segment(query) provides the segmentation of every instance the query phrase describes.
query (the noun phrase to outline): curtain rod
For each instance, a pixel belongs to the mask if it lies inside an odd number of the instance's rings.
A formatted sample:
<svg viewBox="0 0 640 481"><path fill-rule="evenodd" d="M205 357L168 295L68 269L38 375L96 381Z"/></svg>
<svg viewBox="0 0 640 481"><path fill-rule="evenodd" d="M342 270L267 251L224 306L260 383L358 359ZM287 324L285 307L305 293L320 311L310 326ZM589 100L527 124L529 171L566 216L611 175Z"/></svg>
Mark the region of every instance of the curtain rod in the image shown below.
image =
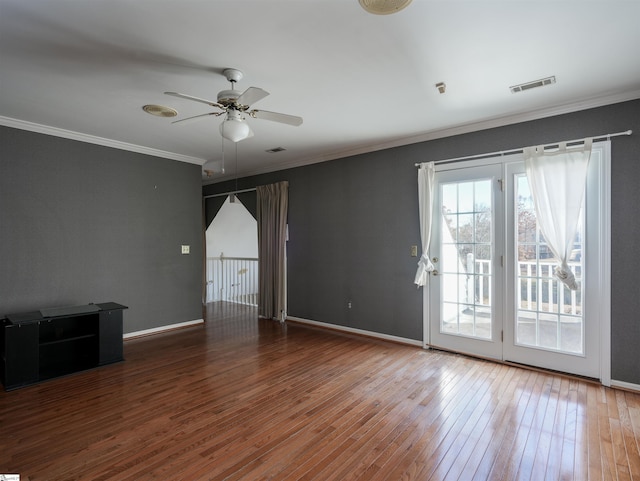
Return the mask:
<svg viewBox="0 0 640 481"><path fill-rule="evenodd" d="M489 153L473 155L434 161L435 164L455 162L457 161L475 159L487 158L502 155L507 155L524 152L524 148L520 148L518 149L503 151L498 151ZM613 137L632 134L632 129L626 131L595 136L590 138L595 142L604 140L608 140ZM583 142L589 137L566 141L567 144ZM543 149L554 146L558 146L560 142L551 143L543 145ZM427 162L423 162L421 163L416 163L415 166L418 167Z"/></svg>
<svg viewBox="0 0 640 481"><path fill-rule="evenodd" d="M256 188L248 188L250 189L246 189L233 191L222 193L215 194L204 196L203 195L203 199L213 198L214 197L227 196L227 195L243 193L252 191L256 191Z"/></svg>

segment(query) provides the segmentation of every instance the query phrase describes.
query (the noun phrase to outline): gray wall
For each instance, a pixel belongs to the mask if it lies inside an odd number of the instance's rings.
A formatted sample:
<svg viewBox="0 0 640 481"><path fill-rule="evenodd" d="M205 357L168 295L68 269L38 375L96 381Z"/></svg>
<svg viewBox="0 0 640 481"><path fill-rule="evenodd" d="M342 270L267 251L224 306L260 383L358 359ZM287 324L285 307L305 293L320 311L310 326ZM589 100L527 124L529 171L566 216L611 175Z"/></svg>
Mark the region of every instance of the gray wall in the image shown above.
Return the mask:
<svg viewBox="0 0 640 481"><path fill-rule="evenodd" d="M0 308L0 316L41 308L113 301L130 307L124 314L125 333L202 318L201 292L202 264L201 175L200 166L4 127L0 127ZM181 255L181 244L191 245L191 255Z"/></svg>
<svg viewBox="0 0 640 481"><path fill-rule="evenodd" d="M409 245L419 244L416 162L436 160L516 148L633 129L634 135L612 139L612 379L640 384L640 264L637 259L640 234L640 217L635 212L640 202L640 99L619 104L436 140L238 180L238 189L284 180L289 180L289 227L290 231L288 281L289 315L418 340L422 340L422 292L413 285L417 259L409 257ZM206 185L203 189L204 195L232 190L235 186L230 183ZM346 307L349 300L353 302L351 311Z"/></svg>

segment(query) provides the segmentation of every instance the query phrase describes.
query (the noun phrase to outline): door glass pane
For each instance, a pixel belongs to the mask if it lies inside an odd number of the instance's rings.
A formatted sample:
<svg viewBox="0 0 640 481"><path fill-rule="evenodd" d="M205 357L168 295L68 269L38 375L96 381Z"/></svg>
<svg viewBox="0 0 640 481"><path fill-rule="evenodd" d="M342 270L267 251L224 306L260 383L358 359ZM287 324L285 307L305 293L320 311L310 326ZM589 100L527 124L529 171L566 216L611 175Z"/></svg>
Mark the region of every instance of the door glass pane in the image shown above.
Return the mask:
<svg viewBox="0 0 640 481"><path fill-rule="evenodd" d="M470 213L474 212L474 186L475 182L464 182L458 184L458 213Z"/></svg>
<svg viewBox="0 0 640 481"><path fill-rule="evenodd" d="M515 208L517 229L517 290L516 294L517 310L515 336L517 345L546 349L571 354L584 354L584 331L582 311L582 281L583 221L579 227L568 264L575 276L578 284L578 291L572 291L566 287L553 276L553 269L558 263L537 227L533 202L525 173L516 176L516 204Z"/></svg>
<svg viewBox="0 0 640 481"><path fill-rule="evenodd" d="M469 243L473 242L474 238L474 221L473 214L459 214L458 217L458 234L457 241L460 243Z"/></svg>
<svg viewBox="0 0 640 481"><path fill-rule="evenodd" d="M492 200L491 202L492 195L491 182L487 181L481 181L479 182L475 182L475 197L474 202L475 208L475 212L490 212L491 208Z"/></svg>
<svg viewBox="0 0 640 481"><path fill-rule="evenodd" d="M442 208L443 212L458 212L457 201L457 184L443 184L442 187Z"/></svg>
<svg viewBox="0 0 640 481"><path fill-rule="evenodd" d="M485 180L441 184L442 213L441 250L441 289L442 311L440 332L483 339L490 339L492 320L491 301L493 274L491 269L493 232L492 180Z"/></svg>

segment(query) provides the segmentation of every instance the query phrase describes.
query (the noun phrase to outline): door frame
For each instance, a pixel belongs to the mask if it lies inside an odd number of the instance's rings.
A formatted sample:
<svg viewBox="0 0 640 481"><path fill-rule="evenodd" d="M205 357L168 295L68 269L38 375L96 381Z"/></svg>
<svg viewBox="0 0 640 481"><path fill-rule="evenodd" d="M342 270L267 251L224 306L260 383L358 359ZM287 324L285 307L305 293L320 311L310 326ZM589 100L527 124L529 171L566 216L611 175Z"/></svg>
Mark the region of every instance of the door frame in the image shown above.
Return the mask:
<svg viewBox="0 0 640 481"><path fill-rule="evenodd" d="M602 161L597 173L602 180L597 186L597 196L599 204L600 242L601 250L599 258L600 276L598 282L598 287L600 296L599 313L600 324L599 329L599 380L602 385L611 386L611 145L610 140L594 142L593 149L599 149L602 153ZM502 164L503 174L502 179L506 179L506 164L522 160L522 154L498 155L487 158L455 162L455 168L443 161L440 165L440 169L436 164L436 171L467 168L493 164ZM429 294L429 284L432 280L429 274L427 283L423 288L423 349L431 349L430 322L430 310L431 300ZM506 297L501 303L504 310L503 322L506 322ZM508 269L503 269L503 283L507 283ZM503 189L504 202L506 207L507 189ZM508 229L504 229L505 243ZM507 216L508 209L504 209L503 215Z"/></svg>

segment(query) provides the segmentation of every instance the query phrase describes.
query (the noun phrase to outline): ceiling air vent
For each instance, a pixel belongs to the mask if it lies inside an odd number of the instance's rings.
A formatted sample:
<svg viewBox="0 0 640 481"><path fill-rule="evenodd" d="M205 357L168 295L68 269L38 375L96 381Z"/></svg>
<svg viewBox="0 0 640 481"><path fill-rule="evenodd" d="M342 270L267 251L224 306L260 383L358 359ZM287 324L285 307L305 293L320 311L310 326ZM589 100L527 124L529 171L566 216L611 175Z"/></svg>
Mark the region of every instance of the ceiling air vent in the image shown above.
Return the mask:
<svg viewBox="0 0 640 481"><path fill-rule="evenodd" d="M281 152L286 150L285 148L281 147L277 147L275 148L274 148L266 150L267 153L276 153Z"/></svg>
<svg viewBox="0 0 640 481"><path fill-rule="evenodd" d="M556 83L555 76L551 76L546 78L525 83L509 87L512 93L516 93L544 86L549 85Z"/></svg>

